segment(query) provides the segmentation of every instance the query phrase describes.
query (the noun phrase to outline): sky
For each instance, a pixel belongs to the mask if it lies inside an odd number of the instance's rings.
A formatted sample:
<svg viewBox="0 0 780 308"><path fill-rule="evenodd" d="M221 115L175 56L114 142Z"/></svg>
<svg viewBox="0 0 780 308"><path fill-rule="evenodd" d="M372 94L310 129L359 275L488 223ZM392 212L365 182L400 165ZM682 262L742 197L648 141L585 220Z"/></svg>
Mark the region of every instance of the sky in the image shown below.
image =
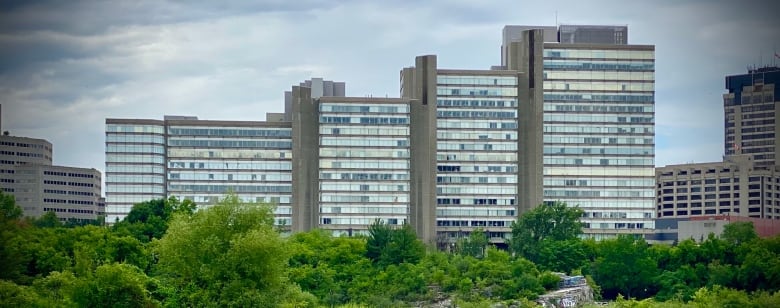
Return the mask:
<svg viewBox="0 0 780 308"><path fill-rule="evenodd" d="M164 115L188 115L210 120L264 120L267 112L283 112L283 92L295 84L313 77L346 82L347 96L399 96L399 69L413 65L415 55L437 54L440 68L485 69L500 63L501 31L504 25L604 24L629 26L628 43L656 45L656 165L719 161L723 152L723 110L724 76L746 73L748 65L772 65L775 51L780 52L780 1L686 1L668 0L646 1L536 1L504 0L390 1L280 0L258 1L109 1L44 1L0 0L0 79L1 129L12 135L48 139L54 146L54 164L103 170L105 166L105 118L137 118L162 119Z"/></svg>

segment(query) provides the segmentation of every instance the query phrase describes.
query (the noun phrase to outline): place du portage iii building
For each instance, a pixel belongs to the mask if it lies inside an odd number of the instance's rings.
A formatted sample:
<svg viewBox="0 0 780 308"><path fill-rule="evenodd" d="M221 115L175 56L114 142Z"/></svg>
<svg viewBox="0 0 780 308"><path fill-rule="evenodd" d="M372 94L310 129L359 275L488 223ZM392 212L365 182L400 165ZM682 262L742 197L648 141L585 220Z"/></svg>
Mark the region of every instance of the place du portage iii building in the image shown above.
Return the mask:
<svg viewBox="0 0 780 308"><path fill-rule="evenodd" d="M10 194L14 196L16 203L23 211L23 216L37 218L48 212L54 212L60 220L64 222L69 221L79 223L100 221L104 214L104 201L101 195L101 173L95 169L80 168L52 165L52 156L53 148L51 143L42 139L12 136L6 132L0 138L0 189L5 194Z"/></svg>
<svg viewBox="0 0 780 308"><path fill-rule="evenodd" d="M618 234L645 234L653 231L655 212L654 145L654 74L655 68L654 45L628 45L628 28L623 26L562 25L560 27L506 26L503 31L502 66L512 62L507 46L523 40L518 34L527 29L539 29L544 32L543 71L544 86L543 137L544 164L543 191L545 202L563 201L572 206L578 206L586 212L583 219L585 235L596 239L612 237Z"/></svg>
<svg viewBox="0 0 780 308"><path fill-rule="evenodd" d="M612 41L603 42L603 27L561 28L528 27L505 32L501 66L480 70L438 68L436 55L417 56L413 66L400 70L400 98L345 97L343 84L314 79L293 87L285 96L285 113L269 114L264 122L207 121L190 119L145 120L107 119L107 194L110 219L124 216L135 202L171 195L192 199L205 206L230 189L248 200L262 200L278 204L277 222L297 231L319 228L346 235L365 233L369 224L378 219L394 225L410 224L426 242L448 243L478 228L485 230L493 242L503 242L510 231L510 224L523 212L546 201L562 200L585 209L586 231L596 237L638 232L651 227L654 214L653 139L653 46L625 44L627 32L624 28L610 28ZM277 134L218 131L239 126L244 130L276 130ZM209 126L207 130L172 131L173 126ZM244 153L229 158L220 152L229 150ZM566 43L558 43L559 37L567 38Z"/></svg>
<svg viewBox="0 0 780 308"><path fill-rule="evenodd" d="M107 222L125 217L135 203L168 196L192 199L200 206L208 206L229 190L246 200L271 202L277 205L277 224L289 226L293 232L319 228L346 235L364 233L376 218L393 225L411 224L426 242L453 241L477 228L486 230L494 242L502 242L510 230L510 224L521 212L541 203L541 165L542 31L527 31L525 43L512 45L513 63L504 69L481 70L439 69L436 64L436 56L419 56L413 66L401 70L401 98L345 97L343 83L313 79L292 88L285 96L285 113L267 115L266 121L208 121L185 117L167 117L163 120L106 119L106 150Z"/></svg>

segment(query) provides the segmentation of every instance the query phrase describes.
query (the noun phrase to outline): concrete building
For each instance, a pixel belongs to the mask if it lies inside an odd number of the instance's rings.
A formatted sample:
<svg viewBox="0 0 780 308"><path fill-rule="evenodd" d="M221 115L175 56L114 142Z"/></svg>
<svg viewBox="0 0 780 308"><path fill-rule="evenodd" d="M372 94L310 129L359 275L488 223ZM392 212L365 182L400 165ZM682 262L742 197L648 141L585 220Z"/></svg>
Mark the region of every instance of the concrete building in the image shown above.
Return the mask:
<svg viewBox="0 0 780 308"><path fill-rule="evenodd" d="M40 217L46 212L54 212L61 221L70 221L79 222L96 221L105 216L101 190L101 173L94 169L80 168L52 165L52 157L53 147L47 140L12 136L5 134L0 138L0 188L5 193L14 195L16 203L23 211L23 215L29 217Z"/></svg>
<svg viewBox="0 0 780 308"><path fill-rule="evenodd" d="M132 119L106 119L106 173L107 221L111 223L123 219L135 203L172 196L195 201L201 208L215 204L219 198L232 191L245 201L258 201L276 204L277 224L290 226L291 161L291 125L283 122L243 121L219 121L199 120L195 117L166 116L164 120Z"/></svg>
<svg viewBox="0 0 780 308"><path fill-rule="evenodd" d="M520 214L541 203L541 160L542 64L540 60L542 54L543 30L530 30L518 34L523 40L504 47L509 64L498 69L486 70L438 69L435 55L417 57L415 67L405 68L401 73L401 97L421 101L412 112L412 172L421 170L422 179L413 175L412 190L419 189L419 194L413 192L413 200L421 206L417 210L420 217L431 216L431 207L435 206L435 225L417 226L428 232L435 226L436 242L452 242L478 228L485 230L492 242L503 243L511 232L510 225ZM421 223L426 224L433 221L422 219Z"/></svg>
<svg viewBox="0 0 780 308"><path fill-rule="evenodd" d="M264 189L290 187L289 191L262 191L263 194L279 193L280 203L290 202L289 219L293 232L321 228L340 234L363 233L376 218L392 224L410 223L426 242L452 242L478 228L485 229L493 242L504 242L516 217L544 201L562 200L585 208L587 232L595 237L607 237L622 233L641 233L653 227L655 185L653 176L654 142L654 46L626 44L627 28L581 26L566 30L572 43L558 43L559 36L553 27L505 27L501 66L488 70L443 69L438 67L436 55L417 56L414 66L402 69L400 98L344 97L344 84L312 79L285 92L285 112L268 114L266 123L254 122L248 126L273 126L290 133L275 140L290 148L275 148L265 156L291 166L280 173L284 182L263 184ZM109 211L128 212L131 200L175 194L204 203L226 190L213 187L216 181L227 181L221 187L242 186L209 160L225 150L221 142L234 137L201 132L174 133L173 121L193 121L180 124L183 131L206 122L189 119L169 119L165 121L141 120L148 128L127 128L147 138L131 146L154 146L155 154L140 162L120 162L127 167L146 166L144 170L107 173L107 185L126 184L136 190L113 191L107 195ZM131 175L160 176L162 189L131 183L119 176ZM107 140L107 169L111 165L108 156L137 152L117 152L111 148L128 142ZM112 125L127 124L124 120L108 119L106 136L115 135ZM234 126L231 121L213 122L213 128ZM250 176L246 186L260 183ZM613 41L603 43L609 30ZM256 174L268 174L269 170L257 169ZM174 169L189 169L175 176Z"/></svg>
<svg viewBox="0 0 780 308"><path fill-rule="evenodd" d="M588 25L560 25L558 32L558 42L568 44L577 44L579 43L590 44L626 45L628 41L628 30L627 26Z"/></svg>
<svg viewBox="0 0 780 308"><path fill-rule="evenodd" d="M346 235L365 234L369 225L378 219L392 225L410 224L410 100L394 98L310 97L310 87L293 87L293 153L293 230L301 231L319 228L331 231L335 235Z"/></svg>
<svg viewBox="0 0 780 308"><path fill-rule="evenodd" d="M106 119L106 199L107 222L111 223L123 219L136 203L172 196L193 200L201 209L212 205L228 192L232 191L245 201L266 202L276 205L276 225L289 227L293 226L291 202L292 189L293 125L293 107L292 92L285 92L285 113L268 113L265 121L225 121L201 120L193 116L165 116L164 120L146 119ZM305 87L317 97L344 96L345 83L314 78L301 83L300 87ZM307 150L317 150L311 145Z"/></svg>
<svg viewBox="0 0 780 308"><path fill-rule="evenodd" d="M691 217L705 215L728 215L772 219L780 219L780 167L774 166L770 168L759 166L752 155L746 154L726 157L722 162L673 165L656 168L657 193L656 208L658 218L668 218Z"/></svg>
<svg viewBox="0 0 780 308"><path fill-rule="evenodd" d="M544 110L543 114L544 158L544 202L563 201L581 208L585 211L585 235L599 239L612 237L618 234L646 234L653 230L654 207L654 45L627 45L627 26L582 26L561 26L558 30L558 40L552 41L545 36L543 47ZM504 28L504 42L522 41L513 31L513 25ZM511 65L512 57L502 57L502 68Z"/></svg>
<svg viewBox="0 0 780 308"><path fill-rule="evenodd" d="M316 99L322 97L327 97L331 96L336 97L345 97L345 83L326 80L319 78L313 78L300 83L299 87L309 88L311 93L311 98ZM284 91L285 106L284 104L285 110L282 114L281 120L286 121L292 121L293 107L293 102L292 91Z"/></svg>
<svg viewBox="0 0 780 308"><path fill-rule="evenodd" d="M724 143L725 155L742 154L751 154L756 166L770 168L777 164L775 157L779 146L780 126L776 124L776 119L780 109L780 67L765 67L756 69L750 69L747 74L727 76L725 82L728 93L724 94L725 138Z"/></svg>
<svg viewBox="0 0 780 308"><path fill-rule="evenodd" d="M77 168L60 166L27 164L16 166L15 174L16 182L13 186L14 194L18 206L22 208L26 217L39 217L50 211L55 213L61 221L89 222L98 220L105 215L104 209L101 205L101 173L95 169Z"/></svg>

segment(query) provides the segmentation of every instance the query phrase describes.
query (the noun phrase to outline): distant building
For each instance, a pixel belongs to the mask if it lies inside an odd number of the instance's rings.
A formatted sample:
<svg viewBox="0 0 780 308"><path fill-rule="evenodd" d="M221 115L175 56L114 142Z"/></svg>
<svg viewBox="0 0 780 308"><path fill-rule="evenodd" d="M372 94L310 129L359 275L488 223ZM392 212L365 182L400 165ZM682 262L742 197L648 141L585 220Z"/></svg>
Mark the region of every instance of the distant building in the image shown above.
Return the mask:
<svg viewBox="0 0 780 308"><path fill-rule="evenodd" d="M683 217L691 217L705 215L727 215L774 219L780 219L780 167L759 168L751 155L727 156L723 162L672 165L656 168L657 188L656 209L658 218Z"/></svg>
<svg viewBox="0 0 780 308"><path fill-rule="evenodd" d="M558 32L559 43L568 44L597 44L620 45L626 45L628 41L628 26L587 25L560 25Z"/></svg>
<svg viewBox="0 0 780 308"><path fill-rule="evenodd" d="M725 85L729 92L723 95L725 120L725 155L742 154L748 154L752 156L757 168L777 165L776 154L780 145L780 126L776 122L776 116L780 111L780 67L765 67L757 69L750 69L747 74L727 76Z"/></svg>
<svg viewBox="0 0 780 308"><path fill-rule="evenodd" d="M48 141L41 139L3 135L0 139L0 188L4 193L13 194L17 204L23 211L23 215L29 217L39 217L47 212L54 212L61 221L74 221L78 222L95 221L104 216L104 202L101 196L101 173L94 169L80 168L52 165L52 145Z"/></svg>
<svg viewBox="0 0 780 308"><path fill-rule="evenodd" d="M735 222L751 222L759 237L765 238L775 236L780 234L780 220L774 219L755 218L731 215L706 215L684 218L661 218L657 219L656 224L657 228L654 234L646 235L646 240L651 243L659 243L672 244L689 239L699 242L706 239L712 234L717 237L721 236L726 225Z"/></svg>

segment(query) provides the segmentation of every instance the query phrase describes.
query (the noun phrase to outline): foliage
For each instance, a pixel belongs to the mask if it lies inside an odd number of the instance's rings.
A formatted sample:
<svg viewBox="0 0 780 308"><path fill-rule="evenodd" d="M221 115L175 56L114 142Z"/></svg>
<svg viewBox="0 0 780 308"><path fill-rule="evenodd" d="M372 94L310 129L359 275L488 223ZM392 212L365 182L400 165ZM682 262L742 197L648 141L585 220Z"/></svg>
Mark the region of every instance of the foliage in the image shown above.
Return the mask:
<svg viewBox="0 0 780 308"><path fill-rule="evenodd" d="M423 244L417 237L415 232L410 225L404 225L400 228L394 228L387 224L377 220L369 228L369 236L366 243L366 256L374 262L382 266L393 264L400 264L405 262L416 263L421 259L425 252L425 248Z"/></svg>
<svg viewBox="0 0 780 308"><path fill-rule="evenodd" d="M586 255L585 248L578 238L582 231L582 225L579 220L583 214L582 210L577 207L569 207L565 202L556 202L552 204L542 204L521 215L517 222L512 224L512 239L509 245L513 252L549 270L569 272L584 265Z"/></svg>
<svg viewBox="0 0 780 308"><path fill-rule="evenodd" d="M113 263L99 266L96 270L92 279L81 281L79 285L75 290L73 298L74 302L79 306L84 307L153 307L159 305L155 301L151 299L150 294L146 287L149 282L149 278L139 269L133 265L118 263Z"/></svg>
<svg viewBox="0 0 780 308"><path fill-rule="evenodd" d="M49 211L37 219L34 220L33 224L40 228L54 228L63 226L56 214L51 211Z"/></svg>
<svg viewBox="0 0 780 308"><path fill-rule="evenodd" d="M132 236L143 242L148 242L154 239L160 239L165 233L168 227L169 222L175 214L190 215L194 213L196 205L191 200L187 199L180 201L176 197L171 197L167 199L158 199L135 204L123 221L116 223L113 227L116 232Z"/></svg>
<svg viewBox="0 0 780 308"><path fill-rule="evenodd" d="M621 293L630 298L633 296L642 298L648 295L648 289L652 287L653 278L657 275L657 264L648 252L647 244L643 240L628 236L621 236L616 239L602 241L598 248L598 256L593 265L593 277L606 293L611 294Z"/></svg>
<svg viewBox="0 0 780 308"><path fill-rule="evenodd" d="M268 205L242 202L236 195L228 195L215 206L191 215L175 214L166 233L159 241L156 251L159 256L157 272L163 282L175 286L180 292L166 304L192 306L212 305L227 306L256 306L265 303L280 303L303 296L285 281L284 270L289 253L280 236L274 231L272 208Z"/></svg>
<svg viewBox="0 0 780 308"><path fill-rule="evenodd" d="M477 258L483 258L486 250L489 244L487 236L481 228L477 228L469 234L467 238L460 240L457 244L458 249L462 254L470 256Z"/></svg>
<svg viewBox="0 0 780 308"><path fill-rule="evenodd" d="M721 238L728 243L734 245L738 245L749 242L758 238L758 236L755 230L752 222L747 221L745 222L732 222L725 225Z"/></svg>
<svg viewBox="0 0 780 308"><path fill-rule="evenodd" d="M195 213L191 202L184 206L175 199L150 201L137 205L127 219L110 228L92 225L67 227L55 224L54 216L33 220L15 214L13 199L3 198L7 214L0 225L0 299L4 306L44 307L100 306L271 306L292 307L323 306L376 307L425 306L448 298L459 305L477 307L498 304L529 306L541 294L557 287L560 271L584 276L597 294L609 299L616 298L613 307L717 307L737 305L756 307L780 307L780 237L760 239L749 225L734 225L720 238L710 236L699 244L689 239L673 246L659 245L649 246L640 239L625 237L599 242L579 239L577 232L550 231L550 225L538 222L540 232L525 233L513 229L515 234L541 235L539 242L513 241L514 255L489 245L483 232L478 230L459 243L456 253L427 251L409 227L394 228L384 224L374 224L369 237L334 237L322 230L298 233L283 239L272 226L273 213L268 206L241 202L236 196L228 196L217 206ZM572 230L554 222L551 229ZM565 208L547 209L537 211L568 212ZM531 260L516 247L522 246Z"/></svg>
<svg viewBox="0 0 780 308"><path fill-rule="evenodd" d="M4 193L0 190L0 223L6 224L4 223L11 221L21 218L23 213L22 209L15 204L15 200L13 195Z"/></svg>

